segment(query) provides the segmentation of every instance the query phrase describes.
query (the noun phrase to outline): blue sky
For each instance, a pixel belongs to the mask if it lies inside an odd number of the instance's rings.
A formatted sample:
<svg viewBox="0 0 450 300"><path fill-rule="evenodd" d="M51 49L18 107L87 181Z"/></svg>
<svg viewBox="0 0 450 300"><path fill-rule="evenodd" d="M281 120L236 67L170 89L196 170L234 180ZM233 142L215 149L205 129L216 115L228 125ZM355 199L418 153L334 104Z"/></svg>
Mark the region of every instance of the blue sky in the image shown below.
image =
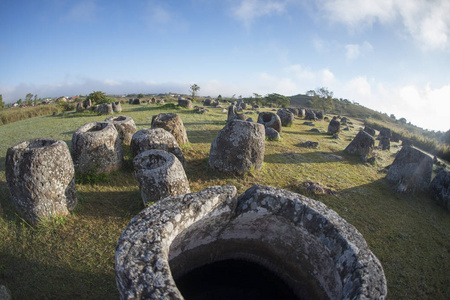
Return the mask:
<svg viewBox="0 0 450 300"><path fill-rule="evenodd" d="M173 1L169 0L123 1L84 0L78 1L56 0L25 1L21 0L0 0L0 92L6 102L14 102L28 93L38 94L38 97L85 94L98 90L113 94L168 92L188 93L190 84L198 83L201 95L222 96L278 93L291 96L324 86L334 92L334 97L350 99L370 108L405 118L414 124L428 129L447 131L450 127L450 0L444 0L251 0L193 0Z"/></svg>

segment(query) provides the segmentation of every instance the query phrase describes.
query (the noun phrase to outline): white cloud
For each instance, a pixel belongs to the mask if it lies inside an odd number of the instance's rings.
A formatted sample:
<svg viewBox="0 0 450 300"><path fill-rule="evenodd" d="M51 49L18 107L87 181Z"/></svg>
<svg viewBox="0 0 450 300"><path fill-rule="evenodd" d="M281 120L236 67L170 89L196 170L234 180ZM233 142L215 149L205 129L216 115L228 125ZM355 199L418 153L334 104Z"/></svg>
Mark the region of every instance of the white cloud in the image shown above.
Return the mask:
<svg viewBox="0 0 450 300"><path fill-rule="evenodd" d="M146 7L143 11L143 18L149 29L155 31L162 33L167 33L167 31L185 31L188 27L188 22L173 9L165 2L162 3L161 1L149 0Z"/></svg>
<svg viewBox="0 0 450 300"><path fill-rule="evenodd" d="M358 58L362 55L373 50L373 47L369 42L365 41L362 45L356 44L349 44L345 45L346 52L346 56L348 60L354 60Z"/></svg>
<svg viewBox="0 0 450 300"><path fill-rule="evenodd" d="M445 50L450 48L450 1L446 0L379 0L375 1L371 0L323 0L319 2L319 9L323 11L329 20L347 25L352 30L362 30L376 23L385 25L392 24L397 21L401 22L403 30L417 42L422 49L427 50Z"/></svg>
<svg viewBox="0 0 450 300"><path fill-rule="evenodd" d="M232 13L235 18L244 23L244 24L248 29L255 19L261 17L269 15L277 14L281 14L285 12L287 3L286 1L259 0L240 0L232 8Z"/></svg>

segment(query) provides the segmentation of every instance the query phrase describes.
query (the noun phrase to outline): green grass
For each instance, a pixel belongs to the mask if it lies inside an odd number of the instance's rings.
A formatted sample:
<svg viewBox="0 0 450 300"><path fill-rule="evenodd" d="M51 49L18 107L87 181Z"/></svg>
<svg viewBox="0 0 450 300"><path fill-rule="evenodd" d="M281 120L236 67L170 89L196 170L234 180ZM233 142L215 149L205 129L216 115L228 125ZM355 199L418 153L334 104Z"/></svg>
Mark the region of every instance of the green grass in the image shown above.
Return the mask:
<svg viewBox="0 0 450 300"><path fill-rule="evenodd" d="M207 114L195 114L190 110L181 109L167 110L168 106L142 105L138 106L123 104L123 114L133 117L138 129L149 128L152 116L162 112L177 112L185 124L190 143L182 148L187 161L186 171L193 193L213 185L235 185L240 194L255 184L264 184L299 192L298 184L307 180L318 181L326 187L337 191L338 195L319 195L314 197L336 211L363 234L370 248L381 261L388 281L389 299L448 299L450 295L450 214L440 207L426 194L414 195L401 195L394 193L384 179L386 174L384 168L391 163L400 147L394 142L390 151L375 151L377 162L375 166L361 163L358 158L345 154L343 150L355 135L362 124L353 119L355 127L348 131L342 131L337 141L323 133L311 132L311 126L302 125L303 120L296 119L292 127L284 127L280 141L267 141L263 169L259 171L254 170L241 177L219 173L208 167L208 155L211 143L225 123L227 113L221 113L221 109L210 108ZM76 183L79 206L69 216L53 218L33 227L22 220L15 212L10 200L5 178L5 157L7 148L19 142L33 138L50 137L64 140L70 145L73 131L88 122L103 120L107 117L86 113L80 114L67 113L56 116L44 116L0 126L0 283L9 287L15 299L118 299L114 270L114 253L117 240L133 216L144 208L130 162L131 158L129 147L124 147L126 163L122 170L100 180L94 179ZM297 144L309 140L321 143L318 149L300 148ZM325 133L328 123L320 120L315 126ZM343 158L340 162L329 154L339 155Z"/></svg>

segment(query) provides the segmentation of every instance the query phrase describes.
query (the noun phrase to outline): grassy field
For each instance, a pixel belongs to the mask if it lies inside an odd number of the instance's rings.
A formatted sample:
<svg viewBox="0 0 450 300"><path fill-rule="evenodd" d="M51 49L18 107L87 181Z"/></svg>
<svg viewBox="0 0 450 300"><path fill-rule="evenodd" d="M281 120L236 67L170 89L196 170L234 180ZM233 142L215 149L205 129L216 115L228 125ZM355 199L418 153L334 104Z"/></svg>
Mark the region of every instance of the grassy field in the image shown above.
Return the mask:
<svg viewBox="0 0 450 300"><path fill-rule="evenodd" d="M319 120L316 125L320 132L312 132L310 126L303 125L303 120L297 119L292 127L283 127L282 141L267 141L263 170L253 171L241 177L225 175L210 169L207 164L210 145L221 128L225 125L226 114L213 107L207 114L200 115L184 109L168 110L161 106L144 105L136 106L125 104L123 114L133 118L138 129L149 128L152 116L162 112L177 112L185 124L190 143L182 148L187 161L186 172L190 182L191 191L196 192L213 185L235 185L240 194L255 184L264 184L303 193L300 184L308 180L316 181L331 189L337 191L337 195L307 195L326 204L337 212L363 234L370 248L382 263L388 282L388 295L390 299L450 299L450 214L440 207L427 195L401 195L394 193L384 179L386 175L385 167L392 163L396 153L401 148L394 142L390 151L376 150L377 163L373 165L361 163L359 158L345 154L343 150L350 142L362 125L354 119L354 128L342 132L337 140L325 135L329 123ZM77 184L79 206L69 216L50 219L33 228L15 213L11 203L5 177L5 157L7 148L21 141L36 138L50 137L65 140L70 147L73 131L88 122L104 120L106 116L98 116L86 113L78 114L69 112L55 116L38 117L0 126L0 284L8 285L14 299L118 299L114 270L114 254L116 242L132 217L144 208L131 166L130 147L124 146L126 163L123 169L102 182ZM320 149L301 148L297 144L308 140L320 142ZM257 114L248 115L256 120ZM342 160L338 160L334 155L342 156Z"/></svg>

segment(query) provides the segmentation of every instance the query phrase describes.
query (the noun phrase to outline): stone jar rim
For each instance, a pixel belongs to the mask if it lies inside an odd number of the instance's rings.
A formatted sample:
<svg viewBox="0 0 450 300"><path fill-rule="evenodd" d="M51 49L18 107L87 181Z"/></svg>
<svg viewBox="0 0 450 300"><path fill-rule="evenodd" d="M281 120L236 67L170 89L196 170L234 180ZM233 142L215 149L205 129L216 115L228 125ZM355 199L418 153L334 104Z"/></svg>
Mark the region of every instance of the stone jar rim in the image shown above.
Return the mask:
<svg viewBox="0 0 450 300"><path fill-rule="evenodd" d="M56 147L61 144L65 144L65 142L64 141L51 138L38 138L36 139L28 140L20 142L10 147L13 151L30 152L42 152L48 150L49 148L53 148ZM46 143L47 144L42 144L42 143Z"/></svg>

